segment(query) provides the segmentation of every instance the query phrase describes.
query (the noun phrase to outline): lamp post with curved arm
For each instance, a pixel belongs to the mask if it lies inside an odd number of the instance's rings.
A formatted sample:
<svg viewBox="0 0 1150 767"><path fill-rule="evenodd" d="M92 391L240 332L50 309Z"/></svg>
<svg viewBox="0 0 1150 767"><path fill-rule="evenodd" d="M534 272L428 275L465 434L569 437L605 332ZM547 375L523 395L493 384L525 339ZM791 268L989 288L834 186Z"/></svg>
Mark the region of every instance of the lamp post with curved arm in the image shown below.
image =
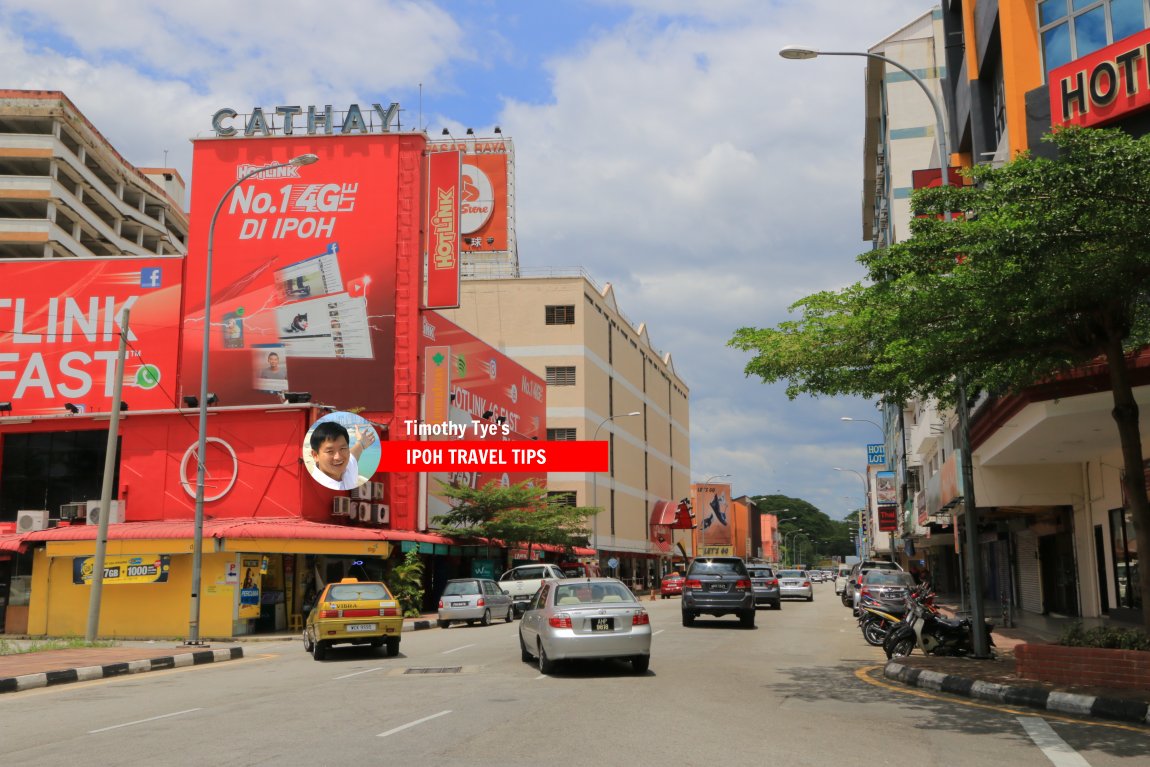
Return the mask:
<svg viewBox="0 0 1150 767"><path fill-rule="evenodd" d="M197 470L194 519L189 630L187 645L200 645L200 623L203 534L208 406L211 316L211 293L214 231L218 217L224 205L239 186L254 176L284 167L296 167L316 163L319 158L314 154L303 154L284 162L260 167L244 174L228 187L221 197L210 219L206 247L203 330L201 364L197 450L196 454Z"/></svg>
<svg viewBox="0 0 1150 767"><path fill-rule="evenodd" d="M643 415L640 411L631 411L631 412L609 416L601 420L596 427L593 433L592 441L596 441L600 429L609 422L622 417L631 417ZM594 547L598 556L600 550L598 532L598 519L601 514L597 511L593 520L593 529L592 534ZM597 488L598 484L597 480L598 472L592 473L593 487L592 507L598 509L597 498ZM613 457L612 455L609 468L613 477Z"/></svg>
<svg viewBox="0 0 1150 767"><path fill-rule="evenodd" d="M784 547L793 565L796 560L792 547L793 545L793 540L800 534L806 534L801 528L796 530L785 533L783 536ZM788 547L787 542L788 537L792 537L792 545ZM787 557L785 555L784 561L785 563Z"/></svg>
<svg viewBox="0 0 1150 767"><path fill-rule="evenodd" d="M960 370L955 374L959 428L963 494L966 522L966 571L970 582L971 600L971 619L974 626L984 623L984 612L981 598L982 590L978 532L978 514L974 490L972 454L969 431L969 405L967 401L964 371ZM884 62L900 70L919 86L933 109L936 123L935 132L939 154L941 187L950 186L946 123L940 104L923 79L912 70L899 62L882 55L870 52L826 52L802 46L788 46L778 51L781 57L793 60L811 59L821 55L864 57ZM973 655L977 658L989 658L989 649L984 632L978 631L973 636ZM943 212L944 221L951 222L952 214L949 204Z"/></svg>

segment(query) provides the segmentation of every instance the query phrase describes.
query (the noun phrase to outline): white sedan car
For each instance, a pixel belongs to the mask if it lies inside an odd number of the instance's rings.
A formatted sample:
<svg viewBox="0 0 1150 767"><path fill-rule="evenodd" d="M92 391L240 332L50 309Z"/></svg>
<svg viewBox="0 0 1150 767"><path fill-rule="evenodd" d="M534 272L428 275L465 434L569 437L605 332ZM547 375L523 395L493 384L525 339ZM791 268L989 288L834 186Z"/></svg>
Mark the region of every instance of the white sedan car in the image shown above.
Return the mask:
<svg viewBox="0 0 1150 767"><path fill-rule="evenodd" d="M803 570L783 570L778 573L781 598L801 598L809 602L813 600L813 590L812 581L807 571Z"/></svg>
<svg viewBox="0 0 1150 767"><path fill-rule="evenodd" d="M523 614L519 629L522 660L527 663L537 659L540 673L552 674L558 662L571 659L592 659L617 658L629 661L635 674L648 671L652 633L648 614L625 584L613 578L545 580Z"/></svg>

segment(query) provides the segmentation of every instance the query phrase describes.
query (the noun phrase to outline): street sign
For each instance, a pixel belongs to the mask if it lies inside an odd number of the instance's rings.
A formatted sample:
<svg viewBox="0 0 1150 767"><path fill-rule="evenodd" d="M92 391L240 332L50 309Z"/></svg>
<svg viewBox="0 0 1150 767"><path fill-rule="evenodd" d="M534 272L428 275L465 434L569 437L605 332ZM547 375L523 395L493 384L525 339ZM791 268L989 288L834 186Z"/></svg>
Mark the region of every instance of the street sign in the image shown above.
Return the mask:
<svg viewBox="0 0 1150 767"><path fill-rule="evenodd" d="M607 563L609 567L613 570L617 568L619 564L619 560L615 557L611 557Z"/></svg>
<svg viewBox="0 0 1150 767"><path fill-rule="evenodd" d="M885 448L885 444L867 444L867 461L868 465L886 465Z"/></svg>

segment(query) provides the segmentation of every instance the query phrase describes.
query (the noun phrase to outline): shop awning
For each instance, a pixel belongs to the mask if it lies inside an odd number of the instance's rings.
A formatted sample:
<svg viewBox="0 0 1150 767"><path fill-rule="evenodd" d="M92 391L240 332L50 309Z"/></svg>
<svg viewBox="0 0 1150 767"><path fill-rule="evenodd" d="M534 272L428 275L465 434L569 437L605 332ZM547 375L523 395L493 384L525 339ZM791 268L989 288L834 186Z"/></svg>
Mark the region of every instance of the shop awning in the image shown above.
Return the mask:
<svg viewBox="0 0 1150 767"><path fill-rule="evenodd" d="M7 535L0 535L0 552L17 553L23 553L26 549L26 545L23 540L24 534L9 534Z"/></svg>
<svg viewBox="0 0 1150 767"><path fill-rule="evenodd" d="M311 522L297 518L205 519L202 536L206 539L254 539L280 538L326 540L389 540L383 534L395 531ZM110 524L108 530L108 540L169 539L191 539L194 534L194 520L151 521ZM42 542L96 540L98 525L69 525L28 533L23 536L24 542Z"/></svg>
<svg viewBox="0 0 1150 767"><path fill-rule="evenodd" d="M654 505L649 524L652 526L660 525L669 527L675 525L677 504L670 501L657 501Z"/></svg>

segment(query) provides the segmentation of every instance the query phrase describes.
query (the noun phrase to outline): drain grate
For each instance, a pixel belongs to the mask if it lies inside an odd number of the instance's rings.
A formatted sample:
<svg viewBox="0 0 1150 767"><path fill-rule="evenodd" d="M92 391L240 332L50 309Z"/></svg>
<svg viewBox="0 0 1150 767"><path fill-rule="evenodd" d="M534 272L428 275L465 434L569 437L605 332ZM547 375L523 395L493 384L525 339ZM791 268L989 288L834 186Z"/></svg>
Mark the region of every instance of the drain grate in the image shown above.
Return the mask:
<svg viewBox="0 0 1150 767"><path fill-rule="evenodd" d="M462 671L463 666L456 666L454 667L437 667L415 668L408 668L403 674L441 674L458 673Z"/></svg>

